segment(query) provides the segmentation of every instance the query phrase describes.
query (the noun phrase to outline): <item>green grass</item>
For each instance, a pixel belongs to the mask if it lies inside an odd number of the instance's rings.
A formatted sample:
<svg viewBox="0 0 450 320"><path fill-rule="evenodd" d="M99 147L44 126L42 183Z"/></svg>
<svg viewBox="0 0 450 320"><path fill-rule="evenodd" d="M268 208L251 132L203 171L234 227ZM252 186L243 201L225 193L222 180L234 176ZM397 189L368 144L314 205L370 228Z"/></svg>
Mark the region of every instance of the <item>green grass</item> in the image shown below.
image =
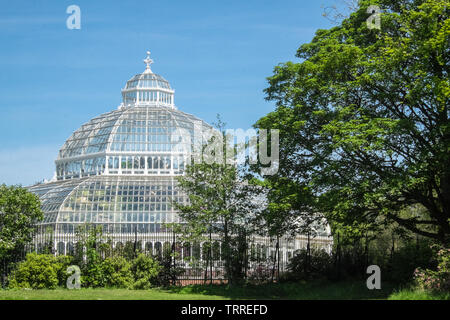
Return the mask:
<svg viewBox="0 0 450 320"><path fill-rule="evenodd" d="M393 287L387 284L380 290L368 290L364 281L349 281L336 283L313 282L309 283L291 283L260 285L236 286L232 287L224 285L195 285L183 287L173 287L166 289L136 290L116 289L92 289L70 290L65 289L47 290L0 290L0 300L204 300L231 299L235 300L244 299L294 299L298 300L329 299L387 299L393 291Z"/></svg>
<svg viewBox="0 0 450 320"><path fill-rule="evenodd" d="M218 296L205 296L201 294L176 294L168 290L157 289L145 290L110 289L98 288L100 289L85 289L75 290L61 289L49 290L45 289L39 290L20 290L16 289L12 290L0 290L0 300L214 300L225 299L224 297Z"/></svg>
<svg viewBox="0 0 450 320"><path fill-rule="evenodd" d="M307 300L326 299L330 300L355 299L386 299L393 290L392 286L388 285L380 290L368 290L364 281L350 281L337 283L315 282L290 283L259 285L254 285L230 287L225 285L217 286L207 286L199 285L175 288L171 288L172 291L181 294L202 294L208 296L220 296L232 299L278 299Z"/></svg>
<svg viewBox="0 0 450 320"><path fill-rule="evenodd" d="M408 289L403 289L393 293L389 296L389 300L450 300L450 292L446 293L432 293L424 291Z"/></svg>

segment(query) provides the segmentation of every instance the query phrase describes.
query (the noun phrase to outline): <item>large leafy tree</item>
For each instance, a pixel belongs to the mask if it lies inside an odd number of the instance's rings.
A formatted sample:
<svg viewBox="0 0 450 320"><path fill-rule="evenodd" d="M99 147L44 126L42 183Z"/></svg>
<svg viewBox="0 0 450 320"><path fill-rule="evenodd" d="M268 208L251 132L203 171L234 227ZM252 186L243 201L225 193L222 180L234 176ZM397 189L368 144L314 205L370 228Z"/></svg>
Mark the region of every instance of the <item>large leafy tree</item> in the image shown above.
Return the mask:
<svg viewBox="0 0 450 320"><path fill-rule="evenodd" d="M5 258L16 251L21 249L32 240L32 233L36 222L43 219L43 214L40 208L40 202L39 198L22 187L1 185L0 188L0 260Z"/></svg>
<svg viewBox="0 0 450 320"><path fill-rule="evenodd" d="M449 109L450 83L449 79L450 39L450 2L446 0L393 0L359 1L359 8L339 25L328 30L318 30L312 41L301 46L296 53L301 63L286 62L277 66L266 90L267 98L277 102L277 109L258 121L256 128L280 128L280 170L276 176L270 177L273 182L285 177L298 183L300 193L305 188L314 195L309 202L310 207L327 214L328 219L348 225L393 221L412 232L443 242L449 241L450 233L450 134ZM367 8L375 3L382 9L380 30L367 27ZM423 207L421 214L411 215L406 209L414 205Z"/></svg>

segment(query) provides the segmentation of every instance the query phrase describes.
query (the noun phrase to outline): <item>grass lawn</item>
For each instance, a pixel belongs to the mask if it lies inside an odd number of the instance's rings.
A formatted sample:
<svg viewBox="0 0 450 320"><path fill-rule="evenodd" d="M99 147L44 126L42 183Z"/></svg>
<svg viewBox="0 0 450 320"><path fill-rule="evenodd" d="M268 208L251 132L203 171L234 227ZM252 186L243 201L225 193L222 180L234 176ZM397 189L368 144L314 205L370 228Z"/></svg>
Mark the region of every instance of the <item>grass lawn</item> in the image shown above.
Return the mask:
<svg viewBox="0 0 450 320"><path fill-rule="evenodd" d="M290 283L232 287L224 285L195 285L183 287L173 287L166 289L136 290L116 289L92 289L70 290L65 289L47 290L0 290L0 300L186 300L214 300L221 299L226 300L231 299L235 300L246 299L316 299L388 299L393 291L393 287L387 284L380 290L368 290L364 281L352 282L328 283L315 282L311 283Z"/></svg>
<svg viewBox="0 0 450 320"><path fill-rule="evenodd" d="M146 290L109 289L98 288L100 289L84 289L76 290L60 289L50 290L46 289L38 290L0 290L0 300L211 300L226 299L225 297L217 296L205 296L201 294L178 294L174 293L169 290L156 289Z"/></svg>
<svg viewBox="0 0 450 320"><path fill-rule="evenodd" d="M407 289L406 289L395 292L389 296L389 300L450 300L450 292L448 293L438 293L434 294L422 291L415 291Z"/></svg>

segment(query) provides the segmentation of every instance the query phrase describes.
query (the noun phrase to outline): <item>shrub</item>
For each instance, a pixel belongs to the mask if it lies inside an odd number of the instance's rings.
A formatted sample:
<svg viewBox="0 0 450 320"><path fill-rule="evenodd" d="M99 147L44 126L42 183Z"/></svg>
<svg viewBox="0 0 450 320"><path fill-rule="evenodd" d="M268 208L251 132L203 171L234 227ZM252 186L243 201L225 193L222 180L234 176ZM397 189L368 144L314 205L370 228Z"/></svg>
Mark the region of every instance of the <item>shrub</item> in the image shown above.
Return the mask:
<svg viewBox="0 0 450 320"><path fill-rule="evenodd" d="M131 271L131 264L124 258L120 256L115 257L107 258L102 262L101 267L103 278L102 285L106 287L128 288L132 286L133 278Z"/></svg>
<svg viewBox="0 0 450 320"><path fill-rule="evenodd" d="M63 258L52 256L54 255L31 253L26 256L26 260L19 263L14 273L10 282L10 287L12 288L53 289L60 285L62 285L65 278L64 273L70 261L70 258Z"/></svg>
<svg viewBox="0 0 450 320"><path fill-rule="evenodd" d="M417 287L422 290L436 292L446 292L450 291L450 248L438 247L434 246L437 250L436 254L438 263L436 270L417 268L414 273L414 280Z"/></svg>
<svg viewBox="0 0 450 320"><path fill-rule="evenodd" d="M256 266L250 271L249 270L247 281L251 284L262 284L267 282L271 280L272 272L272 267L271 263L261 263Z"/></svg>
<svg viewBox="0 0 450 320"><path fill-rule="evenodd" d="M100 287L104 286L105 279L104 278L104 272L102 266L102 260L98 252L93 248L88 248L86 251L86 258L85 262L81 261L82 262L81 266L81 282L84 287Z"/></svg>
<svg viewBox="0 0 450 320"><path fill-rule="evenodd" d="M327 277L327 276L332 265L332 257L324 250L320 250L311 248L310 253L309 259L308 261L307 250L305 249L298 250L289 262L288 267L289 273L284 275L284 278L288 280L296 280Z"/></svg>
<svg viewBox="0 0 450 320"><path fill-rule="evenodd" d="M166 287L174 283L179 276L185 273L185 269L181 267L174 267L172 263L172 257L169 255L162 255L157 257L157 260L161 268L154 284L156 286Z"/></svg>
<svg viewBox="0 0 450 320"><path fill-rule="evenodd" d="M411 242L407 243L406 245L400 248L394 253L390 262L390 269L387 275L388 279L396 283L405 284L413 280L415 268L428 269L435 269L437 265L436 258L431 247L430 242L426 241L422 241L417 243Z"/></svg>
<svg viewBox="0 0 450 320"><path fill-rule="evenodd" d="M148 289L158 283L158 276L162 270L162 266L158 262L152 258L143 254L139 254L138 257L133 260L131 268L134 275L134 280L133 289Z"/></svg>
<svg viewBox="0 0 450 320"><path fill-rule="evenodd" d="M67 274L67 268L71 265L73 264L73 258L74 257L70 256L59 255L55 257L56 263L57 263L61 266L58 270L57 275L59 286L66 286L67 279L71 275Z"/></svg>

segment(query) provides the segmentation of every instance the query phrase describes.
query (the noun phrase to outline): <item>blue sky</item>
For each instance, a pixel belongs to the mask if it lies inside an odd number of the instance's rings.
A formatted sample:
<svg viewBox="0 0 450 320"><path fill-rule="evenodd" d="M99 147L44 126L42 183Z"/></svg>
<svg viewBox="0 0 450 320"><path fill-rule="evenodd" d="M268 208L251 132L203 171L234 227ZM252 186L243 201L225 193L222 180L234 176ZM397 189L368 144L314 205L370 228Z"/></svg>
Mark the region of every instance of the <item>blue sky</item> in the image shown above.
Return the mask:
<svg viewBox="0 0 450 320"><path fill-rule="evenodd" d="M175 90L175 103L180 110L193 114L210 123L214 121L217 113L221 114L228 127L248 129L259 118L274 109L273 103L265 101L263 90L267 85L266 78L272 74L273 67L281 62L296 60L295 53L300 44L310 41L318 28L329 28L332 24L322 16L324 8L336 2L332 0L262 1L151 1L48 0L30 1L2 1L0 8L0 183L29 185L53 175L55 158L59 149L72 132L96 115L116 109L121 101L120 91L128 79L144 70L145 52L150 48L154 62L152 70L166 78ZM74 3L81 8L81 30L66 29L66 8Z"/></svg>

